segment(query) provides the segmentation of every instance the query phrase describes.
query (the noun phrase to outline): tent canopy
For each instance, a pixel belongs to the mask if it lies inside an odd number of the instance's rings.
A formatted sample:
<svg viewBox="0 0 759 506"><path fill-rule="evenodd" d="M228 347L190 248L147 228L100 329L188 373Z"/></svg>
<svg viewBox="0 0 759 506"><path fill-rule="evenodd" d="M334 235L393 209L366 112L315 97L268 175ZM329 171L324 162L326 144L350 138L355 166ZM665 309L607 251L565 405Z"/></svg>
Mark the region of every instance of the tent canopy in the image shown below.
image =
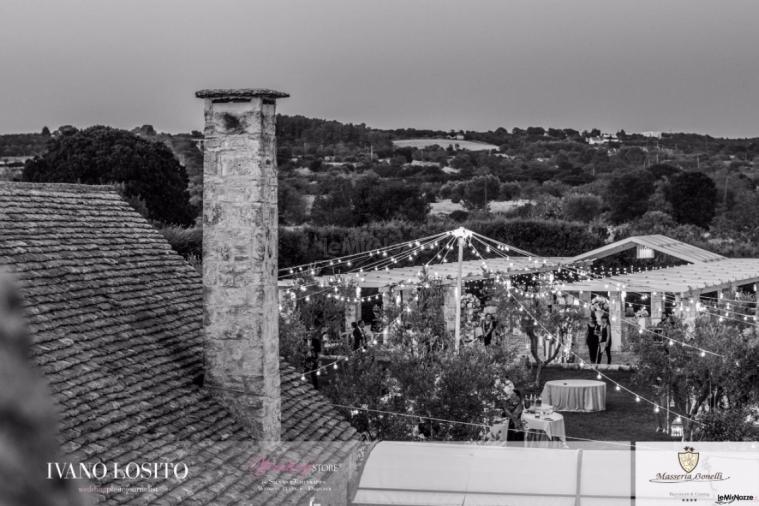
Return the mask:
<svg viewBox="0 0 759 506"><path fill-rule="evenodd" d="M358 505L513 505L576 505L581 498L583 504L629 504L631 492L629 473L631 462L629 449L560 449L516 447L512 446L437 443L381 442L372 451L364 468L354 502Z"/></svg>
<svg viewBox="0 0 759 506"><path fill-rule="evenodd" d="M355 278L360 288L381 288L389 286L405 284L412 285L419 283L421 271L425 268L431 278L440 278L445 284L456 283L458 264L455 260L445 263L432 263L426 266L420 265L373 270L360 273L341 274L346 278ZM528 257L517 256L509 258L493 258L482 260L468 260L462 262L462 274L464 282L484 279L486 271L508 274L524 274L538 272L551 271L564 264L568 263L570 259L565 257ZM319 276L315 280L327 284L331 276ZM282 279L279 286L289 286L293 282L288 279Z"/></svg>
<svg viewBox="0 0 759 506"><path fill-rule="evenodd" d="M732 286L742 286L759 281L759 259L725 259L718 261L685 265L650 271L639 272L625 275L573 282L562 286L562 291L573 292L641 292L645 293L660 292L696 295L728 288Z"/></svg>
<svg viewBox="0 0 759 506"><path fill-rule="evenodd" d="M626 238L587 252L572 258L572 262L601 259L635 247L648 248L652 250L678 259L690 263L697 263L718 261L727 258L720 255L663 235L647 235Z"/></svg>

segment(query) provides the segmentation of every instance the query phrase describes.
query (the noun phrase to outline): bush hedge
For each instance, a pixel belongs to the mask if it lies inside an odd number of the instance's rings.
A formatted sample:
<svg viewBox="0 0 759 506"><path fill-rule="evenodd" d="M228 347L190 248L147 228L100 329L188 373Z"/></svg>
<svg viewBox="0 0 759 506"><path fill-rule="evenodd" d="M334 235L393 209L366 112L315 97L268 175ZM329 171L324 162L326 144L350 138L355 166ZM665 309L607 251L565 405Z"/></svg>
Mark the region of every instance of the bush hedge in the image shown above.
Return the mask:
<svg viewBox="0 0 759 506"><path fill-rule="evenodd" d="M287 267L367 251L439 233L463 226L481 234L536 254L546 256L572 256L602 246L607 235L603 227L592 228L578 223L552 220L504 219L478 219L466 221L462 224L451 222L442 222L419 224L398 221L378 223L360 227L347 227L327 226L279 227L279 267ZM186 257L202 255L202 232L200 228L164 227L161 231L175 250Z"/></svg>

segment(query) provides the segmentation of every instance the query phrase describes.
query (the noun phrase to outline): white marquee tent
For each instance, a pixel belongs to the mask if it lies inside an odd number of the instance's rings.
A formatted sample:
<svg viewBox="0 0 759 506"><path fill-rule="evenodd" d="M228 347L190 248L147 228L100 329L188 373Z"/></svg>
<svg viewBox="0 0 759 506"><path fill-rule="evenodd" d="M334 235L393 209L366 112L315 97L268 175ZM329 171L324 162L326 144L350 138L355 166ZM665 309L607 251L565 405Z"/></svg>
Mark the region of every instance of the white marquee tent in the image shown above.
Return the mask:
<svg viewBox="0 0 759 506"><path fill-rule="evenodd" d="M632 487L630 478L632 465L631 452L624 445L615 449L603 448L569 449L533 448L447 443L380 442L371 452L365 465L353 503L358 506L401 505L514 506L618 506L631 504Z"/></svg>

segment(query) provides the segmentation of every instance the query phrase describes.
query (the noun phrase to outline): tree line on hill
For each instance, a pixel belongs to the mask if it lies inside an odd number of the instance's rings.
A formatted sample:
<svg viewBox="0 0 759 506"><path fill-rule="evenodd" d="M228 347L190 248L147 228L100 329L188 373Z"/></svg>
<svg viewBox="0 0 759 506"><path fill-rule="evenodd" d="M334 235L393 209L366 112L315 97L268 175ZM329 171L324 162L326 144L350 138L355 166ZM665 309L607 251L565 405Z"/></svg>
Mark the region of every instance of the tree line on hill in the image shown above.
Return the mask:
<svg viewBox="0 0 759 506"><path fill-rule="evenodd" d="M394 147L393 139L413 137L452 137L455 132L406 129L386 130L300 116L278 116L279 212L282 225L359 227L394 220L403 220L420 225L442 221L428 214L432 203L448 199L464 208L449 215L453 221L479 220L558 220L582 222L591 227L613 226L616 234L657 232L690 236L695 240L708 237L735 250L753 250L759 239L754 217L759 209L759 144L756 139L720 139L694 134L664 134L660 140L618 131L616 142L592 146L584 140L601 132L535 127L463 133L465 139L499 145L498 151L467 151L451 146ZM196 142L203 134L159 134L148 124L129 132L101 126L81 130L68 126L35 134L0 135L0 153L37 156L26 164L23 176L25 180L116 184L127 199L157 226L192 226L197 222L202 202L202 155ZM517 199L529 202L495 218L488 210L493 201Z"/></svg>

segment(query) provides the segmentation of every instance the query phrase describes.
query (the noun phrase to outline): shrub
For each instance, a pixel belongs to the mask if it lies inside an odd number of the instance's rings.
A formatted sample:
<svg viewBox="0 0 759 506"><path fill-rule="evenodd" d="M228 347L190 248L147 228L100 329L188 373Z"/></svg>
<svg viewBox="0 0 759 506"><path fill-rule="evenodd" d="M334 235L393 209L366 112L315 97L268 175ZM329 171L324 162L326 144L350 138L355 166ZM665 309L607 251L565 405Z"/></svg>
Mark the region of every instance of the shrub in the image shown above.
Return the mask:
<svg viewBox="0 0 759 506"><path fill-rule="evenodd" d="M594 221L600 215L603 203L602 199L596 195L586 194L575 194L566 196L562 200L562 209L565 219L586 222Z"/></svg>
<svg viewBox="0 0 759 506"><path fill-rule="evenodd" d="M714 410L705 414L701 420L703 424L701 428L701 436L703 440L712 441L740 441L744 440L752 433L751 426L746 421L749 416L749 411L745 408L733 408L724 410Z"/></svg>
<svg viewBox="0 0 759 506"><path fill-rule="evenodd" d="M507 182L501 184L499 188L499 200L512 200L518 198L521 194L521 185L517 182Z"/></svg>
<svg viewBox="0 0 759 506"><path fill-rule="evenodd" d="M176 226L165 226L159 229L159 230L175 251L184 257L189 260L192 257L196 257L196 261L202 257L202 227L187 228Z"/></svg>
<svg viewBox="0 0 759 506"><path fill-rule="evenodd" d="M460 223L465 221L468 219L469 215L470 214L466 211L462 210L455 210L449 214L449 218L455 221Z"/></svg>

